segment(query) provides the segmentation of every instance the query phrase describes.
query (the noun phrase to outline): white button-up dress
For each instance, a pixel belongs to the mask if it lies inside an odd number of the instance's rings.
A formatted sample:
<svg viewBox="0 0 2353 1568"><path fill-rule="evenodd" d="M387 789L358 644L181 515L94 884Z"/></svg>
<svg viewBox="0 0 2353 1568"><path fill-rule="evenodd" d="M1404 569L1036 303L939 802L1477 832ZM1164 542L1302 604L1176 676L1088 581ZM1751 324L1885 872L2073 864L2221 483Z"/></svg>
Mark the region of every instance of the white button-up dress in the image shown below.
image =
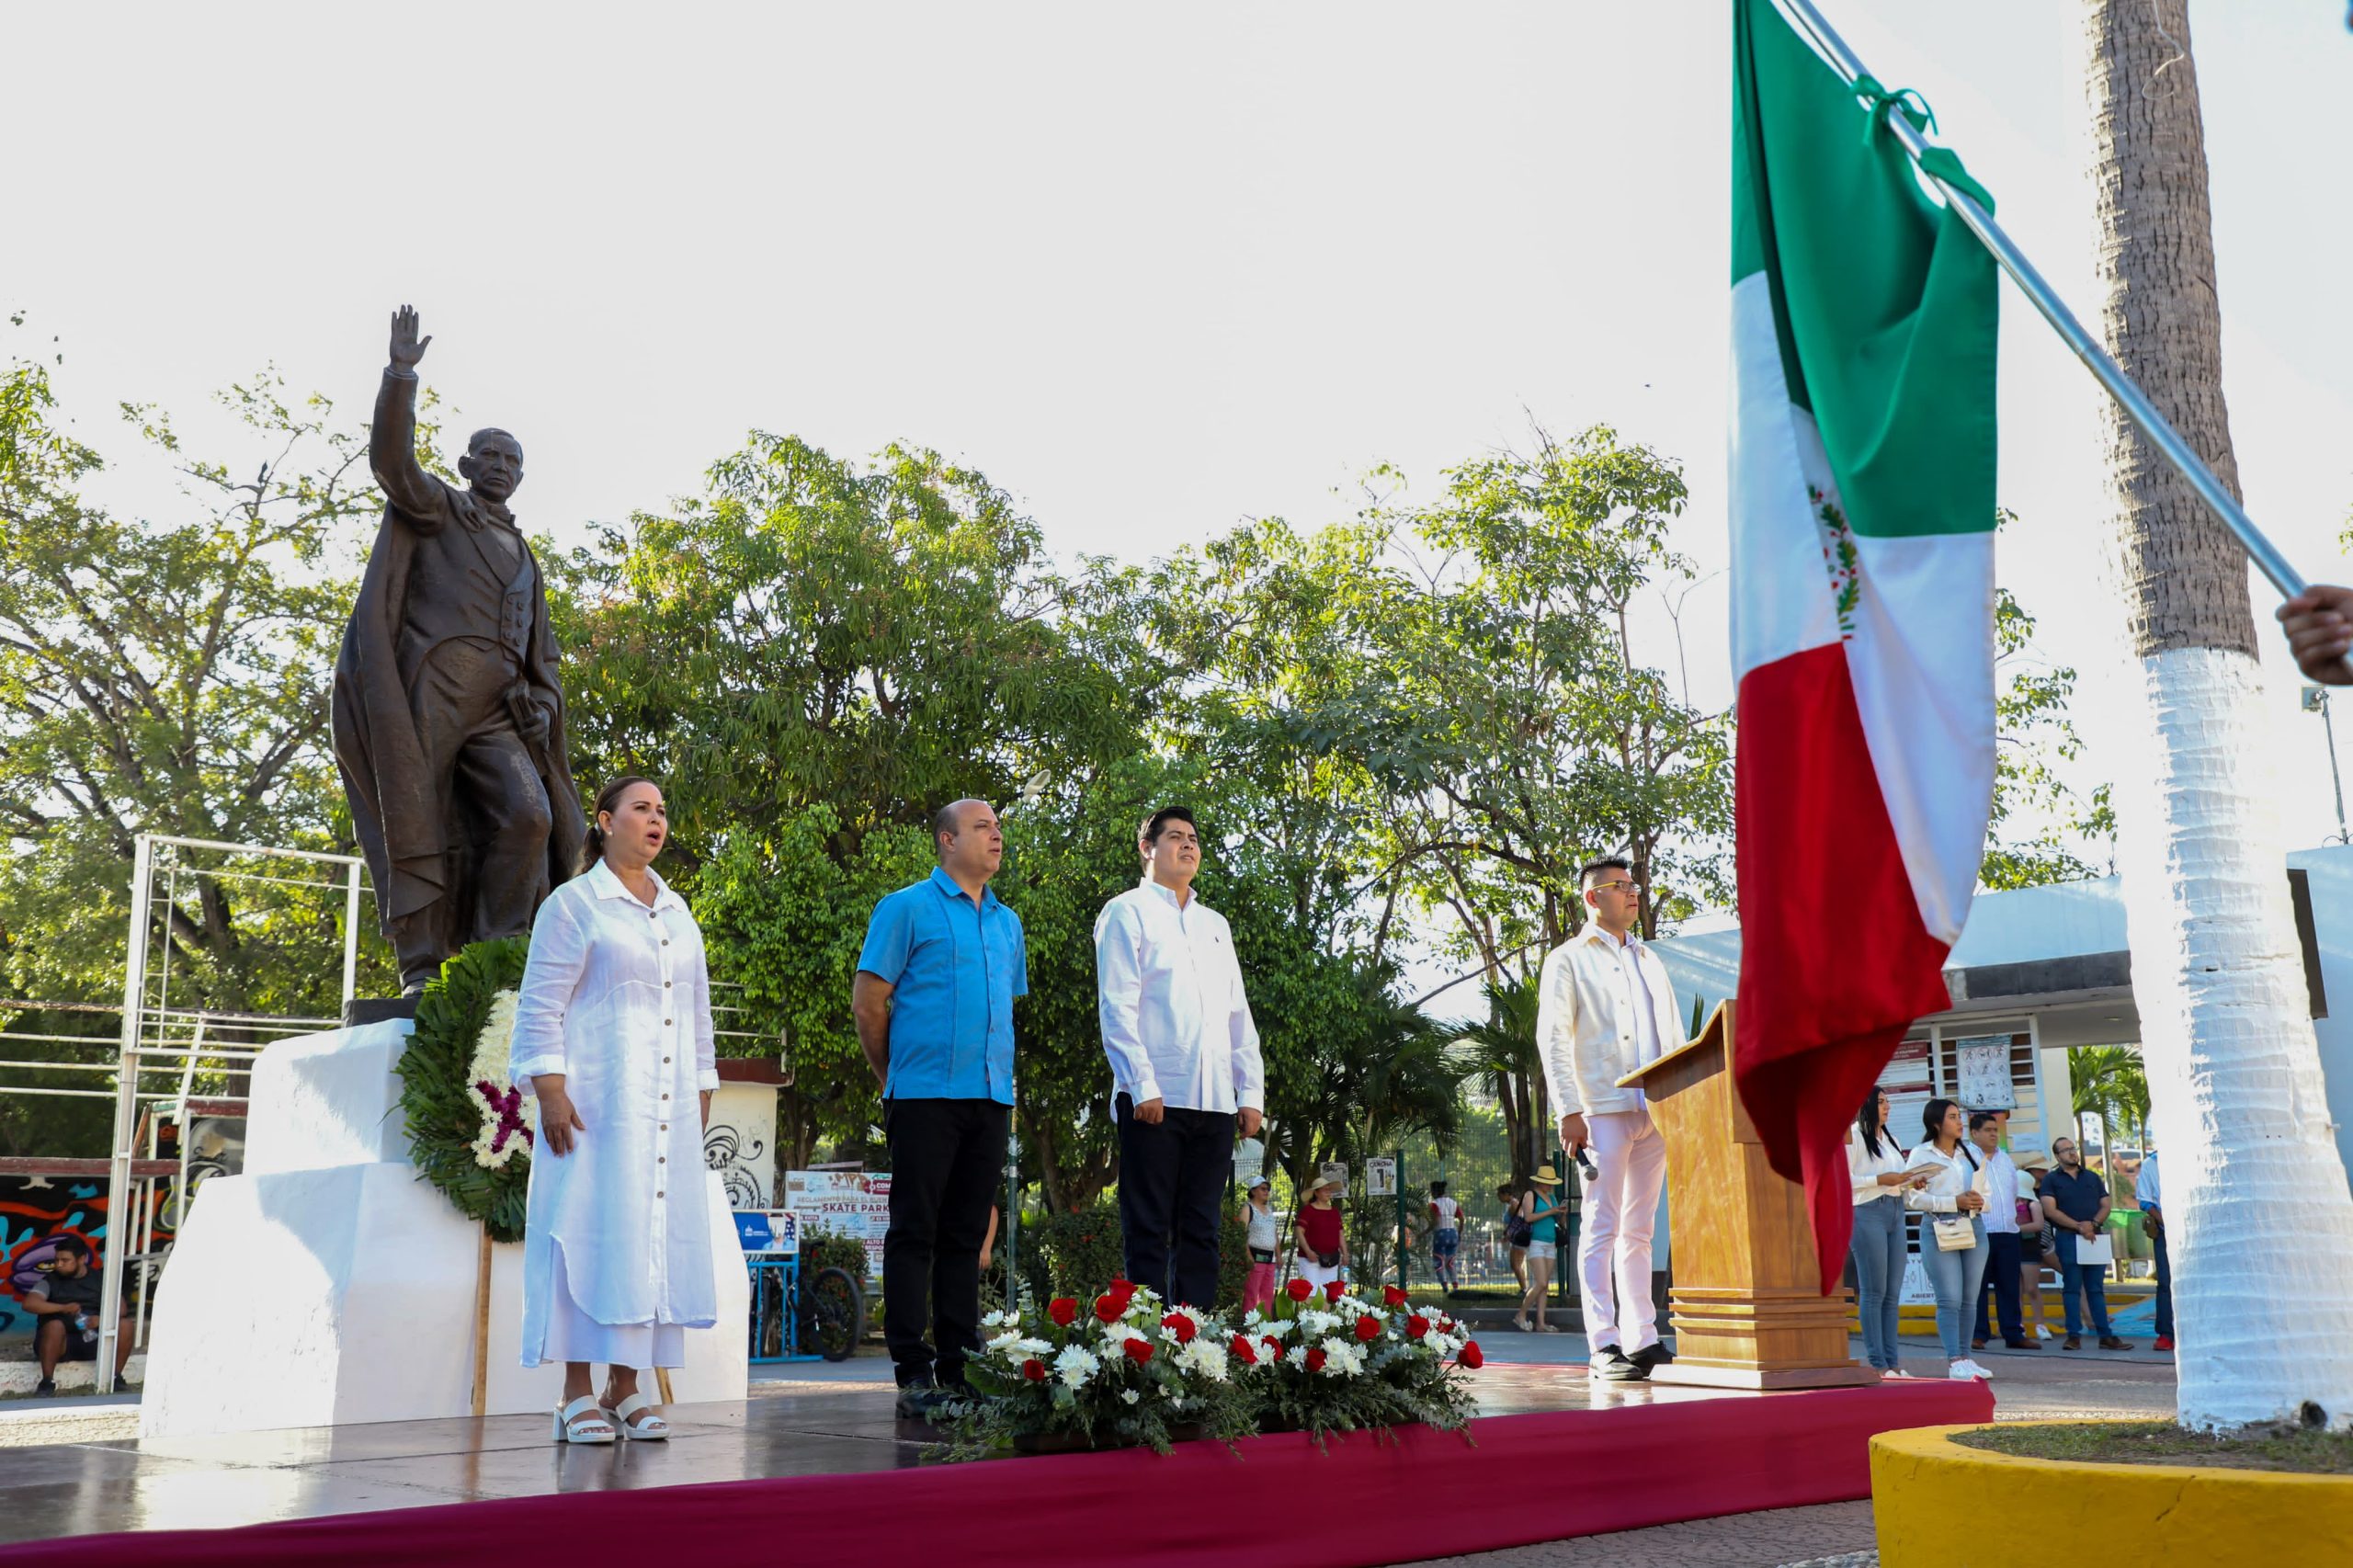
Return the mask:
<svg viewBox="0 0 2353 1568"><path fill-rule="evenodd" d="M536 1075L559 1073L585 1126L569 1155L552 1156L542 1139L531 1160L525 1251L521 1362L586 1361L641 1368L681 1366L685 1328L713 1326L717 1314L698 1091L718 1086L704 945L687 904L657 877L651 908L601 862L551 893L537 914L518 1003L509 1076L528 1096Z"/></svg>

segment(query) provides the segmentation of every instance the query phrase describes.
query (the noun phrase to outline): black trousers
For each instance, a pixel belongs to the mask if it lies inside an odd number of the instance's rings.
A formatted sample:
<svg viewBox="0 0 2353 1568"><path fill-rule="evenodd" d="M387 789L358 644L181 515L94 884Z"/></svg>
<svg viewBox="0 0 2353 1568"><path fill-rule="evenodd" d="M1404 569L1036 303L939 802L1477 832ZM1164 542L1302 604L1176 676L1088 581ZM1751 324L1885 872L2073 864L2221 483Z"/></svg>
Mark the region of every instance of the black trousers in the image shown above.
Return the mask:
<svg viewBox="0 0 2353 1568"><path fill-rule="evenodd" d="M1006 1148L1009 1108L988 1099L894 1099L885 1105L885 1135L892 1157L890 1219L883 1247L884 1340L901 1384L932 1378L943 1385L961 1381L963 1361L979 1351L979 1257ZM928 1298L938 1349L926 1340L926 1304Z"/></svg>
<svg viewBox="0 0 2353 1568"><path fill-rule="evenodd" d="M1116 1100L1120 1151L1120 1201L1127 1278L1159 1292L1166 1301L1211 1309L1216 1304L1222 1195L1232 1180L1235 1121L1233 1113L1166 1108L1158 1125L1136 1120L1131 1097L1123 1093Z"/></svg>
<svg viewBox="0 0 2353 1568"><path fill-rule="evenodd" d="M1975 1337L1990 1339L1994 1319L1987 1309L1998 1306L2000 1337L2009 1343L2024 1338L2029 1331L2021 1321L2022 1237L2018 1233L1988 1233L1990 1253L1981 1290Z"/></svg>

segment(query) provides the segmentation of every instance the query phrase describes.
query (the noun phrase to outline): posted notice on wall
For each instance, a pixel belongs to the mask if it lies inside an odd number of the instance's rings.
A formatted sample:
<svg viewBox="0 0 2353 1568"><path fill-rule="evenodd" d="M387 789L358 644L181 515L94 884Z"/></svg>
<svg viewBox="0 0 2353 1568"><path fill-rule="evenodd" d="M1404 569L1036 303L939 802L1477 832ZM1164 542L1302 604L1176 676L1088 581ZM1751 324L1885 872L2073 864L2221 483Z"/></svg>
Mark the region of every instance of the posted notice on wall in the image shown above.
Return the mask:
<svg viewBox="0 0 2353 1568"><path fill-rule="evenodd" d="M2011 1074L2012 1037L2005 1034L1961 1039L1953 1042L1956 1057L1958 1098L1964 1107L1972 1110L1994 1110L2016 1108L2015 1085Z"/></svg>

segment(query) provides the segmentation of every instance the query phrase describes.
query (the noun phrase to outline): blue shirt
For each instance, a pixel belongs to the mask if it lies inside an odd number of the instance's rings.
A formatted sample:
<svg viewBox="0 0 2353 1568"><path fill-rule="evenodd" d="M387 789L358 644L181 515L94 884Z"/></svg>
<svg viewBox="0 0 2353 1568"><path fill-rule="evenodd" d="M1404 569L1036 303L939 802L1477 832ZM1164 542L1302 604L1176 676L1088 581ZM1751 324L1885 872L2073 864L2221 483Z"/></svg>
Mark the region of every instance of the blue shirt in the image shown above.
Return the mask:
<svg viewBox="0 0 2353 1568"><path fill-rule="evenodd" d="M984 887L978 905L939 868L928 879L883 897L871 917L858 967L893 985L885 1098L985 1098L1012 1105L1014 1058L1012 1001L1028 994L1025 937L1019 917Z"/></svg>

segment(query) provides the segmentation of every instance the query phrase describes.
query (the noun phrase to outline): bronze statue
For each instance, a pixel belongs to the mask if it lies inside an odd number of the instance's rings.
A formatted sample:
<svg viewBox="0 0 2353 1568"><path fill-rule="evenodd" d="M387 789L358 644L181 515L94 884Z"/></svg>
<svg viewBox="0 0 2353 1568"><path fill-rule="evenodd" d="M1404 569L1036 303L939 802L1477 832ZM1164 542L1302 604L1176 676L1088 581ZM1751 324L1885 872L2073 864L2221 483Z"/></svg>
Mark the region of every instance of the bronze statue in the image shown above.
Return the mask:
<svg viewBox="0 0 2353 1568"><path fill-rule="evenodd" d="M383 931L396 949L404 991L415 993L467 942L528 932L539 903L571 871L585 828L564 751L564 706L540 572L506 503L522 480L522 451L513 436L494 427L474 432L458 466L471 486L462 492L425 471L415 453L415 367L429 343L405 305L392 317L389 362L378 395L370 451L372 472L387 502L334 675L333 739L358 838L372 877Z"/></svg>

